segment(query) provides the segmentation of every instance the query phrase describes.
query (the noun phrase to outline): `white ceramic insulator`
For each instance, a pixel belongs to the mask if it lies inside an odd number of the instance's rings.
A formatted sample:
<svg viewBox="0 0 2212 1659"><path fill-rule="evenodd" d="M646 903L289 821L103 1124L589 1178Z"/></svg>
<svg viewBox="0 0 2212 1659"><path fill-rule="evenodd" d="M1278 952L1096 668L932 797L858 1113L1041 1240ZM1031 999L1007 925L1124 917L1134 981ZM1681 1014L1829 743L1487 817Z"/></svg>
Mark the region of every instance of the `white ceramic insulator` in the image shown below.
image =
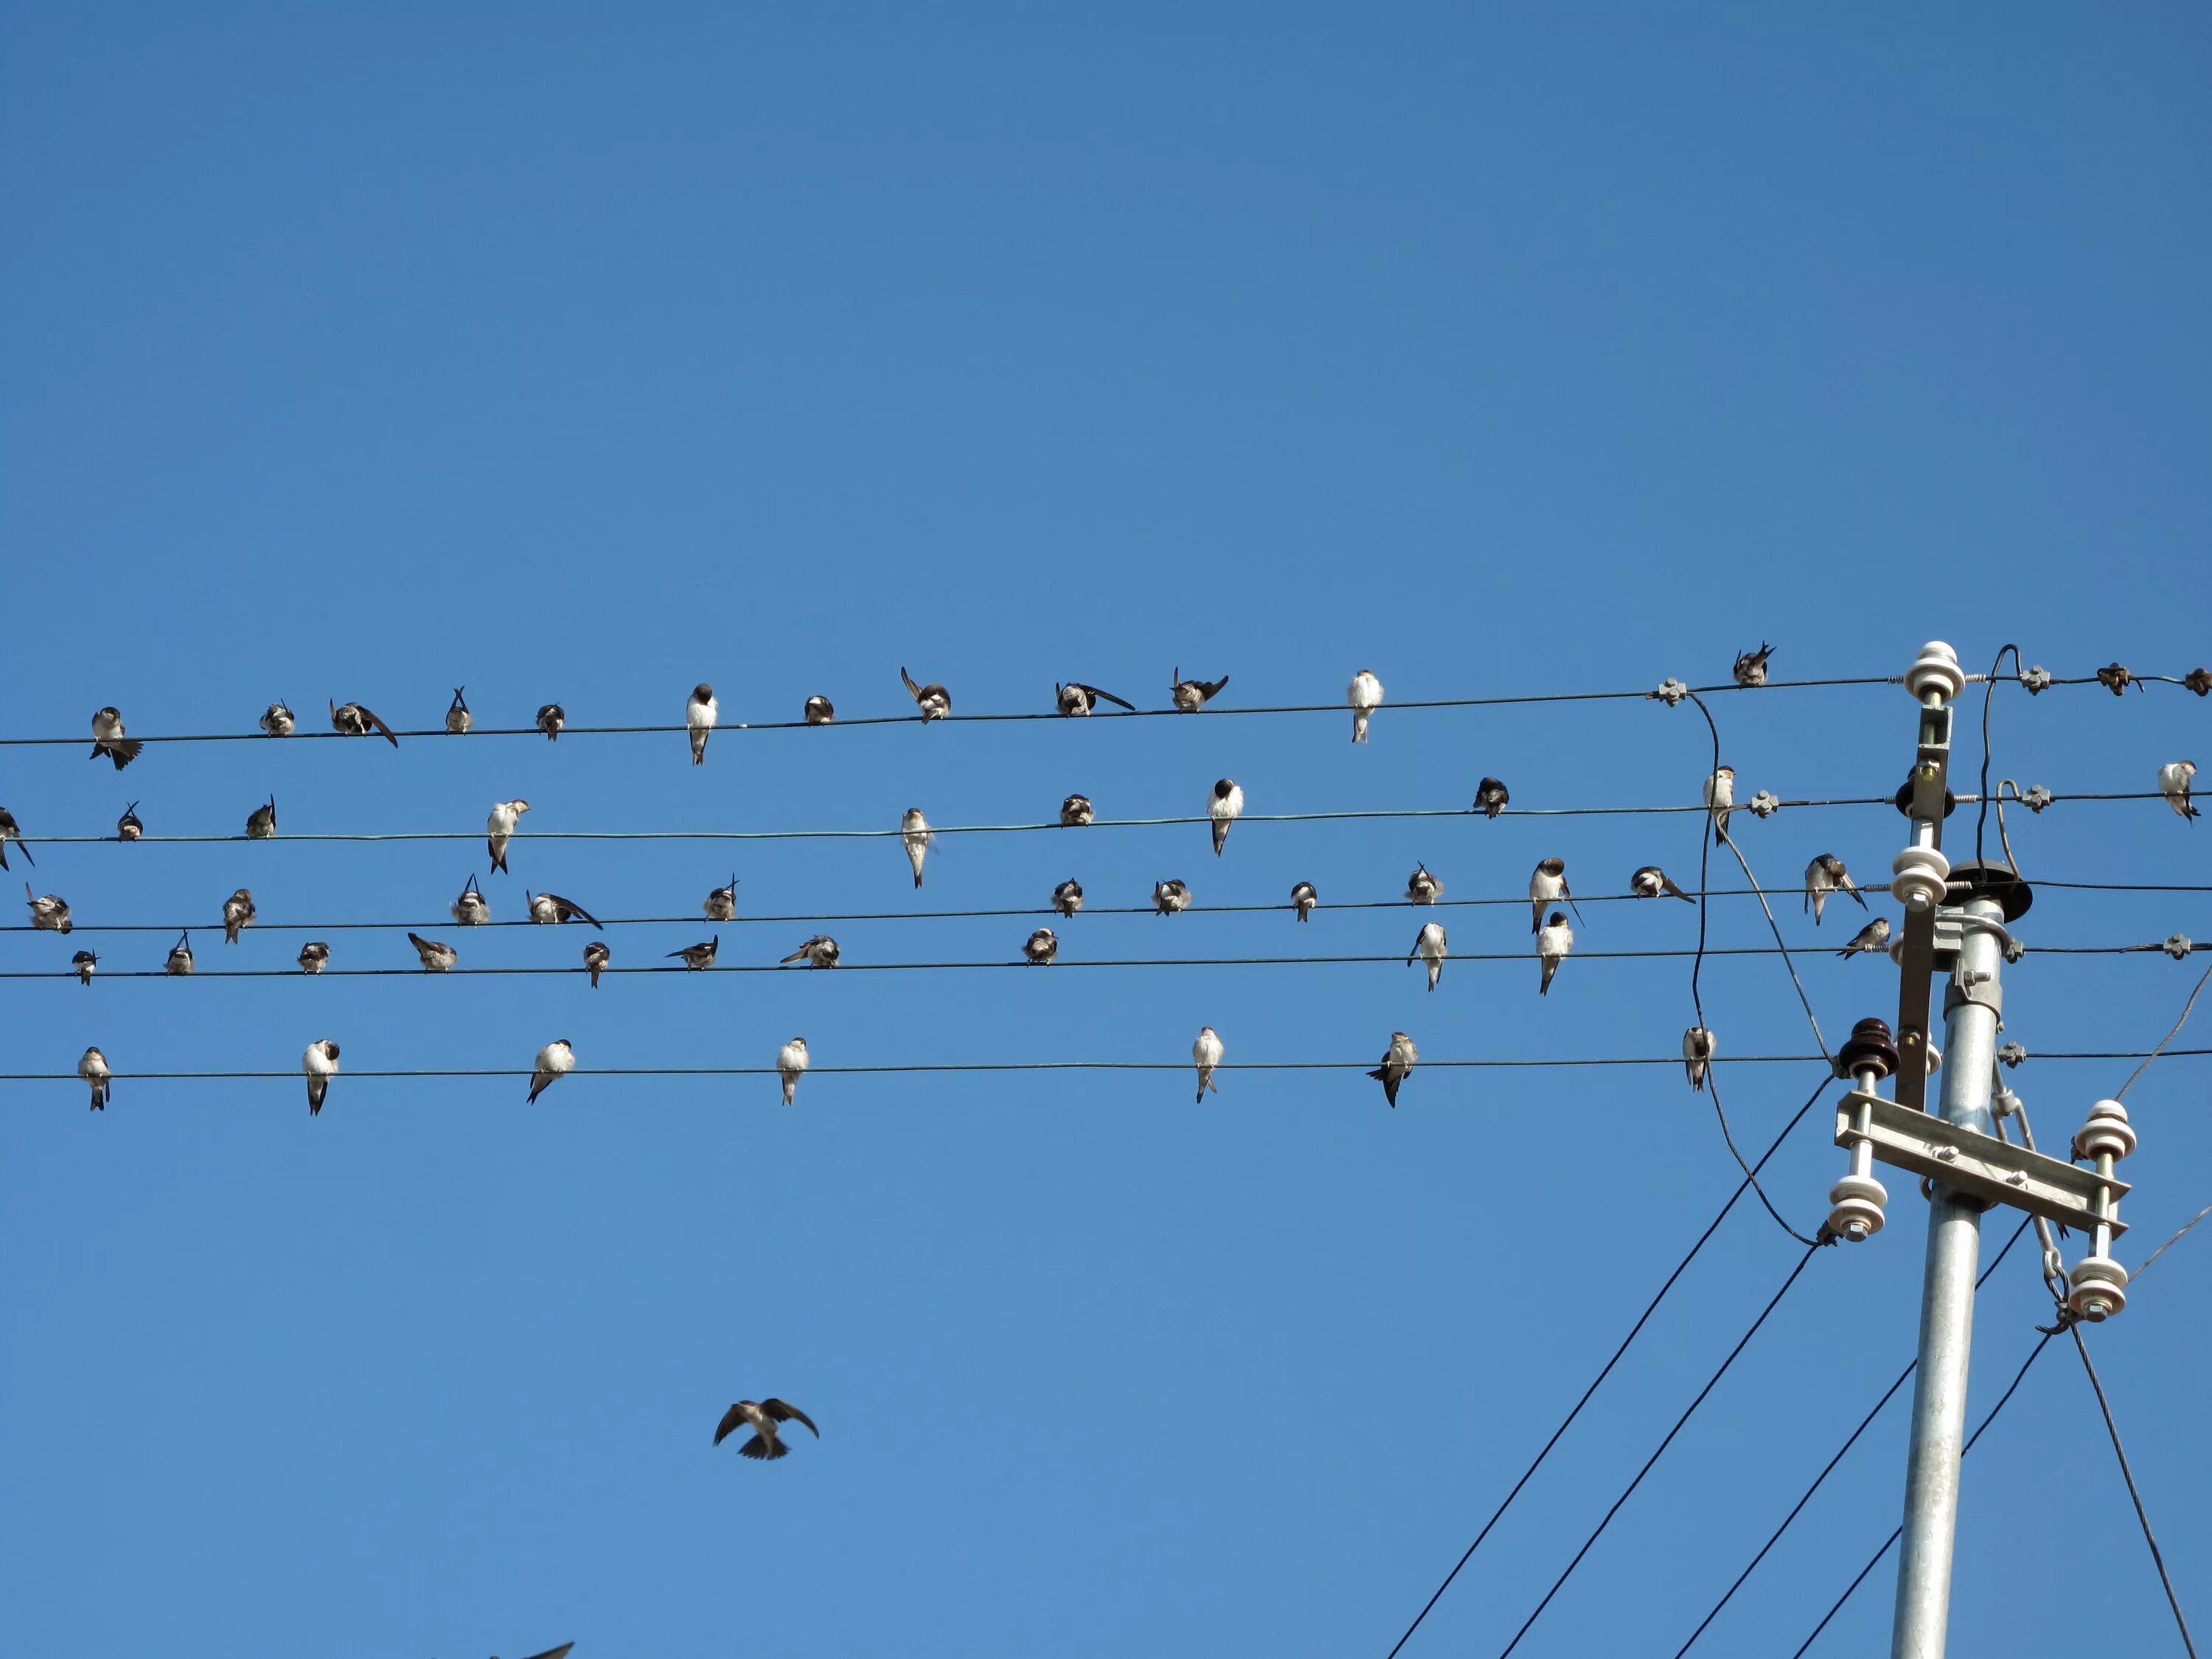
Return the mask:
<svg viewBox="0 0 2212 1659"><path fill-rule="evenodd" d="M2124 1310L2128 1273L2117 1261L2106 1256L2091 1255L2076 1264L2069 1276L2071 1287L2067 1305L2078 1317L2096 1322Z"/></svg>
<svg viewBox="0 0 2212 1659"><path fill-rule="evenodd" d="M2073 1143L2076 1156L2087 1161L2106 1152L2116 1159L2124 1158L2136 1150L2137 1138L2130 1124L2124 1107L2118 1101L2107 1099L2094 1103L2082 1128L2076 1133Z"/></svg>
<svg viewBox="0 0 2212 1659"><path fill-rule="evenodd" d="M1869 1176L1852 1175L1839 1180L1830 1190L1832 1210L1827 1222L1831 1231L1850 1242L1862 1242L1883 1228L1887 1193L1881 1182Z"/></svg>
<svg viewBox="0 0 2212 1659"><path fill-rule="evenodd" d="M1893 862L1893 893L1910 913L1927 912L1940 905L1946 894L1950 866L1946 855L1933 848L1909 847L1898 854Z"/></svg>
<svg viewBox="0 0 2212 1659"><path fill-rule="evenodd" d="M1916 701L1924 701L1927 691L1940 690L1942 701L1948 702L1958 697L1965 687L1965 678L1954 650L1947 643L1939 641L1925 643L1904 678L1906 688Z"/></svg>

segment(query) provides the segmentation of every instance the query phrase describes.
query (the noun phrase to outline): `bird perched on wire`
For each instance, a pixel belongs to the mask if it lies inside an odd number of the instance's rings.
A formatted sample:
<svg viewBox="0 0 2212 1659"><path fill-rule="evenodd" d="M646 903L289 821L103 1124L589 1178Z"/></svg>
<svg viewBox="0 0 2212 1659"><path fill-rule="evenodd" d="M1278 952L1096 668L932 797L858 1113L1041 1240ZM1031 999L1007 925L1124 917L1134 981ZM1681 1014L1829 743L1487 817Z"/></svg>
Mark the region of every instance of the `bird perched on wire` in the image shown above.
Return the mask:
<svg viewBox="0 0 2212 1659"><path fill-rule="evenodd" d="M319 975L325 969L330 959L331 951L326 942L312 940L303 944L297 957L298 964L304 972L312 975Z"/></svg>
<svg viewBox="0 0 2212 1659"><path fill-rule="evenodd" d="M810 726L833 723L836 718L834 706L829 698L817 695L807 697L803 712L805 723Z"/></svg>
<svg viewBox="0 0 2212 1659"><path fill-rule="evenodd" d="M83 986L89 987L99 961L96 954L88 950L79 950L72 957L72 969Z"/></svg>
<svg viewBox="0 0 2212 1659"><path fill-rule="evenodd" d="M488 902L477 885L476 878L471 873L461 892L450 908L451 917L459 925L473 927L487 924L491 919Z"/></svg>
<svg viewBox="0 0 2212 1659"><path fill-rule="evenodd" d="M1559 964L1571 954L1575 941L1565 914L1554 910L1537 935L1538 950L1541 963L1540 994L1546 994Z"/></svg>
<svg viewBox="0 0 2212 1659"><path fill-rule="evenodd" d="M397 737L386 723L363 705L353 701L341 706L326 698L330 704L330 714L333 730L342 735L357 737L368 736L373 732L381 734L394 747L398 746Z"/></svg>
<svg viewBox="0 0 2212 1659"><path fill-rule="evenodd" d="M1219 1093L1213 1077L1224 1054L1224 1046L1213 1027L1203 1026L1193 1045L1192 1054L1197 1078L1196 1102L1202 1103L1207 1091Z"/></svg>
<svg viewBox="0 0 2212 1659"><path fill-rule="evenodd" d="M1809 907L1818 927L1828 896L1840 891L1855 900L1862 908L1867 908L1865 899L1850 878L1842 860L1832 853L1817 855L1805 870L1805 904Z"/></svg>
<svg viewBox="0 0 2212 1659"><path fill-rule="evenodd" d="M830 935L821 934L809 939L793 952L781 960L781 965L803 962L813 968L835 968L839 965L841 952L837 941Z"/></svg>
<svg viewBox="0 0 2212 1659"><path fill-rule="evenodd" d="M467 734L472 728L472 715L465 700L465 687L455 687L453 692L453 700L446 714L444 722L446 730L452 734Z"/></svg>
<svg viewBox="0 0 2212 1659"><path fill-rule="evenodd" d="M1446 931L1441 924L1432 921L1423 926L1407 959L1409 965L1418 957L1427 964L1428 990L1433 994L1439 979L1442 967L1448 955Z"/></svg>
<svg viewBox="0 0 2212 1659"><path fill-rule="evenodd" d="M795 1037L779 1049L776 1059L776 1067L782 1087L782 1103L787 1106L795 1104L795 1092L799 1080L811 1062L806 1042L803 1037Z"/></svg>
<svg viewBox="0 0 2212 1659"><path fill-rule="evenodd" d="M550 702L540 707L535 717L535 726L548 736L549 741L555 741L565 726L565 709L557 703Z"/></svg>
<svg viewBox="0 0 2212 1659"><path fill-rule="evenodd" d="M914 885L917 890L922 886L925 858L935 837L921 810L915 807L908 809L902 818L902 843L912 871Z"/></svg>
<svg viewBox="0 0 2212 1659"><path fill-rule="evenodd" d="M127 738L124 722L118 710L111 706L100 708L92 717L91 725L94 741L88 757L95 760L106 754L118 771L139 756L144 746L143 741Z"/></svg>
<svg viewBox="0 0 2212 1659"><path fill-rule="evenodd" d="M1211 823L1213 848L1217 856L1220 855L1233 823L1244 809L1244 793L1232 780L1222 778L1212 787L1206 809Z"/></svg>
<svg viewBox="0 0 2212 1659"><path fill-rule="evenodd" d="M195 958L190 945L188 928L180 936L180 939L172 949L165 960L164 969L167 975L174 976L188 976L195 971Z"/></svg>
<svg viewBox="0 0 2212 1659"><path fill-rule="evenodd" d="M1156 884L1152 895L1158 914L1164 917L1187 908L1191 901L1191 891L1187 884L1179 879L1169 879Z"/></svg>
<svg viewBox="0 0 2212 1659"><path fill-rule="evenodd" d="M1673 896L1688 902L1695 901L1657 866L1641 866L1632 873L1630 884L1632 895L1638 898L1654 898L1664 896Z"/></svg>
<svg viewBox="0 0 2212 1659"><path fill-rule="evenodd" d="M902 665L900 672L902 682L917 705L923 724L949 718L951 709L951 700L946 687L939 684L919 685Z"/></svg>
<svg viewBox="0 0 2212 1659"><path fill-rule="evenodd" d="M258 912L250 890L241 885L223 902L222 914L226 944L237 944L241 930L257 920Z"/></svg>
<svg viewBox="0 0 2212 1659"><path fill-rule="evenodd" d="M702 765L708 738L719 720L719 706L710 685L702 682L693 689L686 707L686 720L693 765Z"/></svg>
<svg viewBox="0 0 2212 1659"><path fill-rule="evenodd" d="M589 976L591 988L597 989L601 973L606 969L611 958L610 948L603 941L591 941L584 946L582 955L585 966Z"/></svg>
<svg viewBox="0 0 2212 1659"><path fill-rule="evenodd" d="M1702 1091L1705 1088L1709 1066L1717 1053L1717 1039L1710 1030L1701 1025L1694 1025L1685 1031L1682 1042L1682 1052L1687 1080L1693 1091Z"/></svg>
<svg viewBox="0 0 2212 1659"><path fill-rule="evenodd" d="M2173 811L2185 820L2202 816L2192 802L2192 779L2197 769L2193 761L2184 759L2160 766L2157 775L2158 787Z"/></svg>
<svg viewBox="0 0 2212 1659"><path fill-rule="evenodd" d="M137 842L144 835L144 823L135 811L139 802L133 800L117 821L118 840L124 842Z"/></svg>
<svg viewBox="0 0 2212 1659"><path fill-rule="evenodd" d="M532 1103L554 1082L571 1071L575 1062L572 1047L567 1039L557 1039L541 1048L535 1058L531 1086L526 1103Z"/></svg>
<svg viewBox="0 0 2212 1659"><path fill-rule="evenodd" d="M2112 692L2115 696L2122 696L2131 684L2140 691L2143 689L2140 681L2128 668L2116 661L2095 671L2095 679Z"/></svg>
<svg viewBox="0 0 2212 1659"><path fill-rule="evenodd" d="M1058 713L1064 716L1089 716L1099 701L1109 702L1133 713L1133 704L1099 688L1075 683L1055 685L1055 702Z"/></svg>
<svg viewBox="0 0 2212 1659"><path fill-rule="evenodd" d="M6 848L9 842L15 841L28 863L35 866L35 860L30 855L27 845L23 842L19 823L12 811L0 806L0 870L7 870Z"/></svg>
<svg viewBox="0 0 2212 1659"><path fill-rule="evenodd" d="M1479 783L1472 810L1480 810L1486 817L1494 819L1505 810L1510 802L1510 793L1505 784L1496 777L1485 776Z"/></svg>
<svg viewBox="0 0 2212 1659"><path fill-rule="evenodd" d="M487 818L487 842L491 870L501 872L507 872L507 850L520 816L531 810L530 803L523 799L495 803Z"/></svg>
<svg viewBox="0 0 2212 1659"><path fill-rule="evenodd" d="M703 909L706 919L716 921L733 921L737 916L736 888L739 881L733 874L726 886L712 890L704 902Z"/></svg>
<svg viewBox="0 0 2212 1659"><path fill-rule="evenodd" d="M1398 1091L1418 1061L1418 1049L1413 1039L1404 1031L1394 1031L1386 1053L1377 1068L1369 1072L1368 1076L1382 1082L1387 1103L1395 1109Z"/></svg>
<svg viewBox="0 0 2212 1659"><path fill-rule="evenodd" d="M281 700L269 704L258 722L260 727L267 735L282 738L292 735L296 726L296 718L293 711Z"/></svg>
<svg viewBox="0 0 2212 1659"><path fill-rule="evenodd" d="M250 815L246 826L246 836L252 839L272 839L276 837L276 812L272 794L265 805L256 808Z"/></svg>
<svg viewBox="0 0 2212 1659"><path fill-rule="evenodd" d="M1051 902L1053 909L1065 917L1071 917L1080 912L1084 904L1084 891L1079 881L1072 878L1060 882L1054 890Z"/></svg>
<svg viewBox="0 0 2212 1659"><path fill-rule="evenodd" d="M1739 686L1751 688L1765 686L1768 679L1768 662L1774 648L1763 641L1756 651L1740 653L1735 659L1733 668L1734 679Z"/></svg>
<svg viewBox="0 0 2212 1659"><path fill-rule="evenodd" d="M70 908L67 902L58 895L35 896L27 882L26 885L27 902L33 930L52 931L65 934L73 930Z"/></svg>
<svg viewBox="0 0 2212 1659"><path fill-rule="evenodd" d="M1734 805L1735 769L1724 765L1716 769L1705 781L1704 787L1704 803L1712 817L1714 830L1714 846L1723 845L1726 839L1726 829L1730 811Z"/></svg>
<svg viewBox="0 0 2212 1659"><path fill-rule="evenodd" d="M311 1116L318 1115L324 1103L331 1079L339 1069L339 1044L325 1038L310 1044L303 1054L303 1071L307 1079L307 1098Z"/></svg>
<svg viewBox="0 0 2212 1659"><path fill-rule="evenodd" d="M77 1074L90 1085L90 1110L104 1110L112 1088L112 1072L106 1057L99 1048L93 1046L86 1049L77 1066Z"/></svg>
<svg viewBox="0 0 2212 1659"><path fill-rule="evenodd" d="M1540 860L1533 870L1528 890L1532 906L1532 933L1540 930L1547 905L1563 900L1574 910L1577 921L1581 920L1565 877L1565 864L1563 859L1553 857Z"/></svg>
<svg viewBox="0 0 2212 1659"><path fill-rule="evenodd" d="M666 954L668 957L682 959L687 970L702 971L714 967L719 945L718 933L710 941L694 944Z"/></svg>
<svg viewBox="0 0 2212 1659"><path fill-rule="evenodd" d="M603 930L603 926L598 919L575 902L550 892L532 893L526 889L526 898L531 921L538 925L559 925L580 920Z"/></svg>
<svg viewBox="0 0 2212 1659"><path fill-rule="evenodd" d="M1420 905L1435 904L1445 890L1444 884L1427 870L1425 864L1419 864L1408 880L1405 898L1408 902Z"/></svg>
<svg viewBox="0 0 2212 1659"><path fill-rule="evenodd" d="M1384 687L1370 670L1362 668L1356 672L1347 688L1347 699L1353 714L1353 742L1359 744L1367 742L1370 720L1373 711L1381 706L1384 699Z"/></svg>
<svg viewBox="0 0 2212 1659"><path fill-rule="evenodd" d="M1224 689L1230 681L1226 674L1217 681L1210 683L1198 679L1183 680L1178 666L1175 671L1171 689L1171 701L1177 712L1198 712Z"/></svg>
<svg viewBox="0 0 2212 1659"><path fill-rule="evenodd" d="M406 935L417 952L422 970L428 973L447 973L451 971L458 960L458 951L448 944L423 938L410 932Z"/></svg>
<svg viewBox="0 0 2212 1659"><path fill-rule="evenodd" d="M716 1428L714 1443L717 1446L733 1431L749 1425L755 1431L753 1437L738 1448L739 1455L768 1462L787 1456L789 1449L780 1436L777 1425L796 1419L819 1437L818 1430L803 1411L784 1401L772 1398L760 1401L741 1401L732 1404Z"/></svg>
<svg viewBox="0 0 2212 1659"><path fill-rule="evenodd" d="M1317 892L1311 883L1301 881L1294 884L1290 896L1297 922L1305 923L1318 902Z"/></svg>
<svg viewBox="0 0 2212 1659"><path fill-rule="evenodd" d="M1862 928L1838 953L1839 957L1850 957L1856 954L1879 953L1886 950L1891 936L1892 927L1889 920L1883 916L1876 916Z"/></svg>
<svg viewBox="0 0 2212 1659"><path fill-rule="evenodd" d="M1022 947L1023 954L1026 961L1032 965L1049 965L1056 957L1058 945L1056 935L1050 927L1039 927L1030 934Z"/></svg>
<svg viewBox="0 0 2212 1659"><path fill-rule="evenodd" d="M1085 827L1094 823L1095 814L1092 803L1087 796L1078 793L1066 797L1060 807L1059 821L1061 827Z"/></svg>

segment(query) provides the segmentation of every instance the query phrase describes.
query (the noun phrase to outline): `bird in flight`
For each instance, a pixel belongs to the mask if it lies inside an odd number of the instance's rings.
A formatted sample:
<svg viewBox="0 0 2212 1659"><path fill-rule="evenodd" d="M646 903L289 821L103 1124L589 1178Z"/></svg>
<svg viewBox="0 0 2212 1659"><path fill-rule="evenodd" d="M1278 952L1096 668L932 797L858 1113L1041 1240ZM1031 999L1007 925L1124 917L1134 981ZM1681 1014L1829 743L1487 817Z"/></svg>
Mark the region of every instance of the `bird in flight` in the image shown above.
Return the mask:
<svg viewBox="0 0 2212 1659"><path fill-rule="evenodd" d="M772 1398L759 1401L742 1401L732 1404L718 1425L713 1443L717 1446L734 1431L748 1426L754 1430L753 1437L738 1448L740 1456L770 1462L786 1456L789 1451L780 1434L778 1425L794 1420L804 1425L819 1439L818 1429L802 1410L782 1401Z"/></svg>

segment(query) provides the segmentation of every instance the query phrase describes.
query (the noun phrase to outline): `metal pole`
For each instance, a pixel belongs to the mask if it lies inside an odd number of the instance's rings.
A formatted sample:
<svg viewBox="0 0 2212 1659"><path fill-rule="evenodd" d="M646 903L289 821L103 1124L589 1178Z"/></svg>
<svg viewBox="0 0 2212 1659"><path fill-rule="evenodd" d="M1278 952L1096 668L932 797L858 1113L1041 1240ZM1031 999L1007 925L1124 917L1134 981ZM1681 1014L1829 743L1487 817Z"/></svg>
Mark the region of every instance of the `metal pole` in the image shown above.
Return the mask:
<svg viewBox="0 0 2212 1659"><path fill-rule="evenodd" d="M1955 1198L1938 1182L1932 1194L1892 1654L1893 1659L1942 1659L1945 1650L1962 1450L1982 1207L1974 1200ZM1939 1115L1948 1122L1985 1134L1995 1133L1988 1102L1999 1019L1996 1008L1964 997L1958 984L1996 986L2002 957L1999 934L1968 921L1959 950L1960 973L1947 999ZM1964 916L2002 926L2002 905L1993 897L1974 896L1963 905Z"/></svg>

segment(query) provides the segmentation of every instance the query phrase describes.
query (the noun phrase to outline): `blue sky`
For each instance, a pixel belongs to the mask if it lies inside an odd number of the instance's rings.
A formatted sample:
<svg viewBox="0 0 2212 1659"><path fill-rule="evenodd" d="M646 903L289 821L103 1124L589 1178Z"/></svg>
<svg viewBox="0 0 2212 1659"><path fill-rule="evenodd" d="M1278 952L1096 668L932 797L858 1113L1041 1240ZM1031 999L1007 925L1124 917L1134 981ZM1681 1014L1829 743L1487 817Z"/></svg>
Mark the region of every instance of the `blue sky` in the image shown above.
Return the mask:
<svg viewBox="0 0 2212 1659"><path fill-rule="evenodd" d="M952 686L958 713L1042 709L1067 678L1158 707L1172 668L1233 678L1223 706L1334 702L1362 665L1401 700L1713 681L1763 638L1782 678L1895 673L1937 635L1980 668L2008 638L2056 672L2186 672L2206 659L2208 23L2190 7L1863 11L1139 9L1084 19L1010 8L545 8L9 9L0 152L15 255L0 270L0 540L9 550L4 733L71 735L110 702L141 732L248 730L265 702L361 699L400 726L431 726L463 682L483 724L672 722L702 678L733 720L899 712L898 667ZM1671 1071L1418 1072L1395 1114L1351 1073L1239 1073L1239 1060L1370 1060L1402 1025L1433 1059L1671 1054L1690 1010L1682 961L1574 961L1539 1001L1534 961L1455 962L1434 997L1401 965L1069 970L1079 957L1402 952L1421 918L1395 910L1209 916L1210 905L1394 896L1423 860L1461 896L1512 895L1547 854L1594 895L1647 861L1694 872L1692 817L1243 825L1217 862L1199 826L944 840L917 894L894 842L519 843L494 911L544 885L615 915L686 915L735 867L745 915L1037 905L1070 873L1102 907L1188 878L1190 915L1077 918L1048 971L641 977L8 981L8 1069L282 1069L324 1036L357 1068L514 1066L565 1035L583 1071L526 1109L520 1080L339 1081L312 1122L296 1083L123 1083L103 1118L70 1085L8 1085L0 1158L0 1595L21 1652L462 1656L532 1651L1382 1654L1736 1179L1707 1109ZM1225 773L1261 811L1464 805L1488 772L1528 805L1693 802L1710 755L1695 710L1637 702L1382 714L1358 750L1341 715L725 733L695 771L678 737L155 746L123 776L66 747L0 750L0 797L33 836L100 833L133 799L153 833L228 832L273 792L286 833L476 829L493 799L530 798L530 830L860 828L1034 820L1081 788L1111 817L1192 811ZM1900 1180L1889 1231L1818 1260L1520 1650L1672 1652L1911 1352L1923 1225ZM2078 1365L2050 1352L1971 1461L1953 1628L1958 1648L2171 1651L2174 1639ZM1736 1212L1408 1653L1499 1648L1798 1253L1751 1206ZM157 967L167 939L89 927L204 918L244 883L268 922L439 919L481 848L55 845L35 854L109 966ZM2203 1607L2212 1455L2197 1428L2212 1249L2193 1237L2093 1339L2183 1594ZM2157 763L2203 750L2212 703L2163 687L1999 693L1996 772L2063 792L2147 789ZM1849 1459L1698 1650L1788 1651L1897 1518L1902 1402ZM1913 735L1901 691L1846 687L1715 699L1746 792L1863 797L1895 787ZM2007 976L2008 1034L2033 1051L2148 1048L2197 976L2164 957L2029 957ZM2206 884L2212 830L2137 802L2064 805L2011 825L2030 878ZM2136 1085L2133 1259L2212 1197L2202 1059L2174 1059ZM2212 936L2206 896L2045 890L2021 932L2034 945ZM1821 850L1879 882L1903 825L1864 808L1785 812L1742 836L1761 879L1782 889ZM1713 961L1704 989L1725 1054L1806 1052L1805 1023L1776 958ZM1173 1073L836 1079L833 1066L990 1059L1181 1060L1202 1022L1229 1046L1218 1101ZM840 925L848 961L1011 958L1030 921ZM1994 1400L2046 1311L2026 1251L1984 1293L1975 1392ZM805 1407L823 1432L768 1468L708 1445L728 1401L768 1393ZM1830 1039L1895 1000L1883 965L1813 952L1800 965ZM785 1114L770 1080L591 1078L605 1065L764 1064L799 1031L823 1069ZM2130 1066L2043 1060L2013 1078L2053 1143ZM1723 1073L1741 1138L1763 1146L1820 1077L1804 1064ZM1842 1164L1816 1110L1771 1166L1776 1201L1809 1226ZM1686 906L1588 906L1586 950L1680 946ZM462 935L465 964L574 963L579 930ZM195 933L204 966L287 966L301 937ZM1867 1651L1888 1627L1886 1566L1814 1651ZM1446 913L1455 952L1527 947L1510 907ZM812 926L724 926L725 961L773 963ZM337 965L410 965L398 928L334 936ZM711 929L615 929L617 963L644 963ZM67 944L7 933L5 967L60 968ZM1713 903L1716 944L1765 937L1742 900ZM2052 1561L2081 1549L2108 1565L2053 1596ZM1785 897L1792 945L1841 940Z"/></svg>

